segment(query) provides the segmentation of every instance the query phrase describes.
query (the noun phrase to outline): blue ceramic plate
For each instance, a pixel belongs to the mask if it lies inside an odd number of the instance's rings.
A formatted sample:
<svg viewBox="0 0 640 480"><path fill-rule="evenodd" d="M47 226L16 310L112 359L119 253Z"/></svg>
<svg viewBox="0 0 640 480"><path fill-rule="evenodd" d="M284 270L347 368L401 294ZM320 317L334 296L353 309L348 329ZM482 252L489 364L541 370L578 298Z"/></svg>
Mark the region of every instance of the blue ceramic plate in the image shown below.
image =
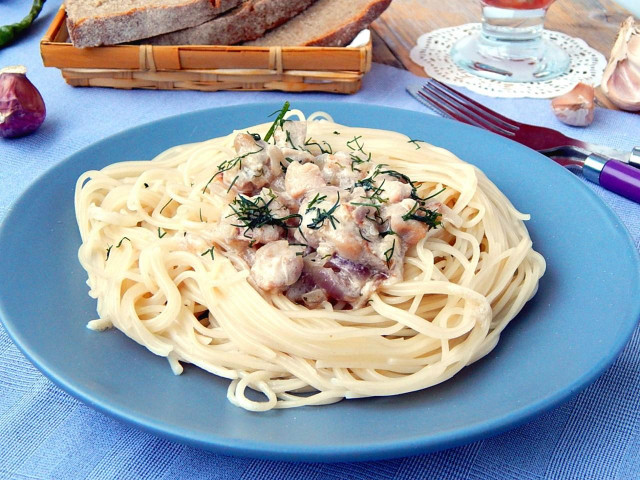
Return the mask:
<svg viewBox="0 0 640 480"><path fill-rule="evenodd" d="M565 400L589 384L611 364L629 338L640 314L640 260L624 227L607 207L576 177L535 152L497 136L470 127L417 112L348 103L297 103L306 112L325 110L341 123L394 130L444 147L481 168L520 210L533 215L528 225L535 248L544 255L549 265L536 296L509 326L494 352L443 384L424 391L393 397L344 401L334 405L252 413L232 406L225 397L228 382L191 366L182 376L173 376L166 360L153 355L117 331L98 333L85 328L87 321L96 318L95 302L87 296L86 277L75 256L80 242L73 210L74 184L80 173L122 160L148 159L171 146L227 134L230 130L262 122L281 105L263 104L201 111L140 126L96 143L55 166L38 179L13 206L0 229L0 278L5 278L0 293L0 317L13 340L40 370L63 389L99 410L173 440L227 454L305 461L352 461L410 455L455 446L513 428Z"/></svg>

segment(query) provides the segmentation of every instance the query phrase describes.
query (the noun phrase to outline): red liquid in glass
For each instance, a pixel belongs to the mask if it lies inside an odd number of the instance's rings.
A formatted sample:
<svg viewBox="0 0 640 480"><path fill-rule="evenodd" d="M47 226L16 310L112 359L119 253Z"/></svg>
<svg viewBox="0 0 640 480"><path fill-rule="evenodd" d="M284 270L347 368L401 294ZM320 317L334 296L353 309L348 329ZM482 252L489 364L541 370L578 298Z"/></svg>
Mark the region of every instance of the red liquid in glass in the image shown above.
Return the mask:
<svg viewBox="0 0 640 480"><path fill-rule="evenodd" d="M528 10L545 8L549 7L554 0L481 0L485 5L495 7L507 9L513 9Z"/></svg>

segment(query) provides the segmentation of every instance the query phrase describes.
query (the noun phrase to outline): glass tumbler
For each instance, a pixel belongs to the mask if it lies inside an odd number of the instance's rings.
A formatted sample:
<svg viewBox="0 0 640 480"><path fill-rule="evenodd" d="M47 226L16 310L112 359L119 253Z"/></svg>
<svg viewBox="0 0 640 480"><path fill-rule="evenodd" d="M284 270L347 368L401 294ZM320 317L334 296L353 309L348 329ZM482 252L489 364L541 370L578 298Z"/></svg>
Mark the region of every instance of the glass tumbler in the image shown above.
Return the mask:
<svg viewBox="0 0 640 480"><path fill-rule="evenodd" d="M451 51L452 59L456 64L472 74L487 78L509 82L532 82L549 80L568 71L570 63L569 55L556 45L543 38L544 20L547 10L554 0L480 0L482 7L482 27L480 33L463 38L454 45Z"/></svg>

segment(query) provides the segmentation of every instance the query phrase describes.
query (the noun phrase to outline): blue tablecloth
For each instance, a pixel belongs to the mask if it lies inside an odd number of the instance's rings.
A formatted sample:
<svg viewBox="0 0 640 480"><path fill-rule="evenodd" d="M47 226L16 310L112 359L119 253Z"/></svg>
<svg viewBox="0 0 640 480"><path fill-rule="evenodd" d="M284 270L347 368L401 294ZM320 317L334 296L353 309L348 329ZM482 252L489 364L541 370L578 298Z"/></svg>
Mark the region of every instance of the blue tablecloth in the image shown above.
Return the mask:
<svg viewBox="0 0 640 480"><path fill-rule="evenodd" d="M227 457L202 451L161 439L97 412L60 390L38 372L21 354L0 325L0 478L20 479L131 478L220 478L389 479L446 478L501 479L586 478L621 479L640 478L640 334L638 329L614 365L591 386L565 404L512 431L468 445L436 453L385 461L344 464L302 464ZM43 68L38 44L61 1L49 0L29 35L10 47L0 50L0 66L24 64L46 101L48 112L46 123L32 136L9 141L0 139L0 221L6 214L11 204L32 181L46 169L86 145L132 126L174 114L210 107L271 100L300 99L334 102L365 102L428 111L405 94L405 85L421 80L404 71L378 65L366 76L361 92L351 96L311 93L301 94L234 92L203 93L199 92L129 91L94 88L73 88L65 84L58 70ZM572 136L626 150L640 143L640 116L598 109L595 122L587 130L562 126L551 113L548 100L507 100L482 98L483 103L517 119L557 128ZM640 249L640 206L595 186L588 184L622 220ZM21 19L29 3L24 0L4 0L0 5L0 25Z"/></svg>

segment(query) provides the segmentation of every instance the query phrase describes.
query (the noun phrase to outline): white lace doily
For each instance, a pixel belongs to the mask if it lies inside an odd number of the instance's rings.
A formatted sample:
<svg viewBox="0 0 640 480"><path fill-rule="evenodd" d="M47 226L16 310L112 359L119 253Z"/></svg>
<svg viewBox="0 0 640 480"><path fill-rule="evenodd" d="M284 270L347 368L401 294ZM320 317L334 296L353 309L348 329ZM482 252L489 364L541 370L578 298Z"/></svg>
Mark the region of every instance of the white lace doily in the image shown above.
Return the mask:
<svg viewBox="0 0 640 480"><path fill-rule="evenodd" d="M435 30L421 36L410 53L411 59L423 67L429 76L446 83L464 87L481 94L493 97L524 98L552 98L568 92L580 81L595 86L599 85L607 61L604 56L590 47L582 40L559 32L544 30L543 36L565 50L570 56L570 72L550 80L539 82L508 82L492 80L472 75L456 65L452 60L449 53L454 43L463 37L480 31L480 23L475 23Z"/></svg>

